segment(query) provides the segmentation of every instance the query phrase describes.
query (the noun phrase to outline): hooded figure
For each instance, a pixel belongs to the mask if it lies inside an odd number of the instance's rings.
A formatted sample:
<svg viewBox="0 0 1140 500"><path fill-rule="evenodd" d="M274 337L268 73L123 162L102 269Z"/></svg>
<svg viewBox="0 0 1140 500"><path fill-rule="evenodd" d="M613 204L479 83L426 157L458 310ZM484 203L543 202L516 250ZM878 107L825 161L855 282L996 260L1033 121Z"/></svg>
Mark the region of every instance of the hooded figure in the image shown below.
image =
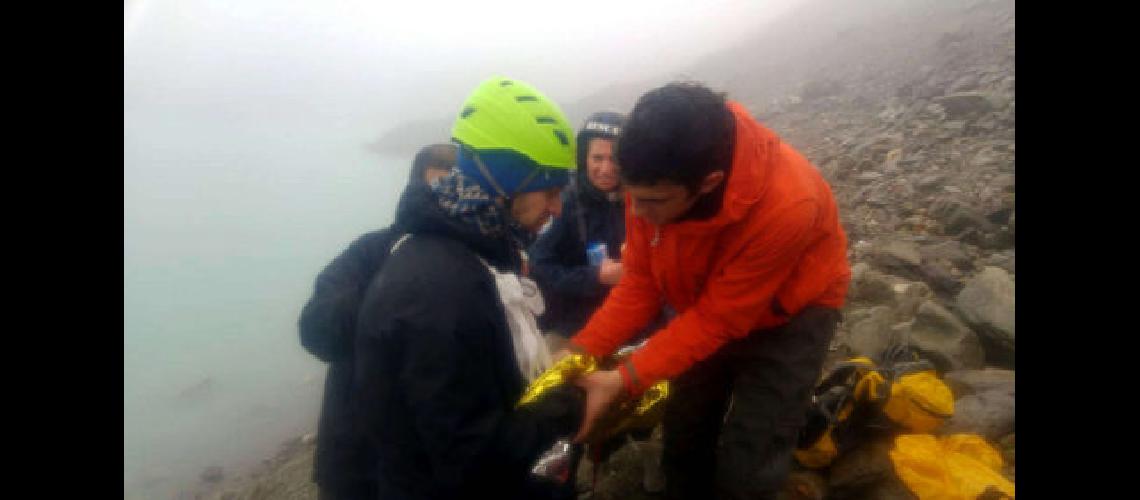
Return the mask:
<svg viewBox="0 0 1140 500"><path fill-rule="evenodd" d="M321 271L316 280L313 293L301 311L298 326L302 346L313 355L328 364L318 428L313 477L320 489L322 498L360 498L361 492L371 495L376 488L374 476L375 459L362 444L362 438L351 415L348 396L351 386L353 367L353 348L357 317L364 292L384 262L394 242L404 233L396 224L387 228L367 233L359 237ZM456 163L457 147L453 144L434 144L422 148L414 158L408 181L408 187L425 185L450 171Z"/></svg>
<svg viewBox="0 0 1140 500"><path fill-rule="evenodd" d="M577 175L573 184L563 194L562 216L542 232L529 251L532 263L532 276L542 289L547 302L547 311L540 319L540 326L564 337L572 336L601 304L620 275L621 248L625 237L625 210L613 149L624 122L624 116L613 112L597 112L588 117L577 135Z"/></svg>
<svg viewBox="0 0 1140 500"><path fill-rule="evenodd" d="M461 149L456 169L430 186L409 187L398 202L397 223L405 232L365 293L357 323L354 380L351 396L370 453L377 457L375 498L551 498L556 488L538 481L529 472L536 459L558 439L573 434L581 420L581 391L568 385L551 391L534 403L515 409L529 381L549 365L550 358L533 319L544 307L535 283L520 276L524 262L519 235L536 231L560 211L560 193L573 171L572 133L556 105L526 83L498 76L482 83L465 102L452 132Z"/></svg>

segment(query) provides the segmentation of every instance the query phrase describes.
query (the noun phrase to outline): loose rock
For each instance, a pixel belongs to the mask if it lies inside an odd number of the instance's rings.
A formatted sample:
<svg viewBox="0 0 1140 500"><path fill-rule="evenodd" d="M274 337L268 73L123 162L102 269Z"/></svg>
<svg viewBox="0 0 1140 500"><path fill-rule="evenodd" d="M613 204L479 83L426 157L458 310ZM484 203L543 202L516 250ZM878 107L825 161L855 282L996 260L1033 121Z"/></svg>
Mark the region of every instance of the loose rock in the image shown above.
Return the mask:
<svg viewBox="0 0 1140 500"><path fill-rule="evenodd" d="M940 432L944 434L965 433L976 433L993 442L1013 432L1015 423L1015 395L1011 388L1001 388L964 396L955 402L954 415L947 420Z"/></svg>
<svg viewBox="0 0 1140 500"><path fill-rule="evenodd" d="M863 356L876 357L890 345L897 343L898 338L892 328L896 323L892 309L886 306L878 306L871 309L868 317L852 325L846 340L848 348L854 356Z"/></svg>
<svg viewBox="0 0 1140 500"><path fill-rule="evenodd" d="M955 305L962 318L980 334L985 340L988 358L1004 367L1012 367L1015 344L1015 284L1007 272L997 267L985 267L978 275L968 281L956 299Z"/></svg>
<svg viewBox="0 0 1140 500"><path fill-rule="evenodd" d="M943 378L944 382L950 387L956 398L958 398L992 390L1003 390L1012 393L1015 389L1015 372L1010 370L991 368L977 370L957 370L946 373Z"/></svg>
<svg viewBox="0 0 1140 500"><path fill-rule="evenodd" d="M932 300L927 300L919 307L909 331L909 344L917 348L933 362L942 371L981 368L985 363L985 353L975 332L953 314Z"/></svg>

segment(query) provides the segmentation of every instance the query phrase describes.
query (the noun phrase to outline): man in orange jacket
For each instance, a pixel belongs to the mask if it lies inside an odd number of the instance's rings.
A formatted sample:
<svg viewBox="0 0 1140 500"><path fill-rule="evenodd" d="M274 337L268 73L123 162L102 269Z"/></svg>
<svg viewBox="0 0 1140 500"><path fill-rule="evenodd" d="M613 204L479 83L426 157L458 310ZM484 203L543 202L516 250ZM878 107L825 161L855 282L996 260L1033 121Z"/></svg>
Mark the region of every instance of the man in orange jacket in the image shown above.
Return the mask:
<svg viewBox="0 0 1140 500"><path fill-rule="evenodd" d="M663 467L667 498L774 498L792 466L792 452L829 342L837 325L850 277L845 238L830 188L810 162L755 120L740 105L698 84L672 83L640 97L618 142L617 157L627 194L627 235L623 258L625 273L596 314L570 341L570 350L607 356L649 322L667 302L678 315L616 370L594 372L575 381L587 391L586 415L576 439L585 440L600 415L619 399L634 397L660 379L673 381L664 419Z"/></svg>

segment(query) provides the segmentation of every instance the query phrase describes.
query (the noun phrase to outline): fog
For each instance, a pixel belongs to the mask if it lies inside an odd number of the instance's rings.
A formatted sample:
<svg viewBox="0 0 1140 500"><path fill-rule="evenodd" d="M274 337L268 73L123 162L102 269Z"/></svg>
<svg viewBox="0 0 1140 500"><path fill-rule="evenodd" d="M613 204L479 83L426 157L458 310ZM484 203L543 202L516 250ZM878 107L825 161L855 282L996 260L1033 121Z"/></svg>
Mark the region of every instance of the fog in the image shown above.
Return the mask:
<svg viewBox="0 0 1140 500"><path fill-rule="evenodd" d="M465 2L265 1L151 0L124 4L124 480L128 496L146 496L195 479L200 470L213 464L236 470L272 453L281 440L314 430L325 367L300 348L295 322L318 271L356 236L391 223L395 201L410 164L410 153L378 154L364 146L402 123L451 116L474 85L495 73L527 81L563 105L622 83L661 80L709 54L748 38L797 4L796 0L687 1Z"/></svg>
<svg viewBox="0 0 1140 500"><path fill-rule="evenodd" d="M797 0L726 0L698 3L679 0L620 2L589 0L547 5L523 1L473 2L258 1L234 2L195 0L176 2L127 2L125 10L125 110L129 113L174 113L197 118L258 121L289 117L323 121L325 126L353 125L382 129L403 119L450 114L474 84L495 71L528 81L557 101L569 101L601 87L673 70L756 31L758 27L797 4Z"/></svg>

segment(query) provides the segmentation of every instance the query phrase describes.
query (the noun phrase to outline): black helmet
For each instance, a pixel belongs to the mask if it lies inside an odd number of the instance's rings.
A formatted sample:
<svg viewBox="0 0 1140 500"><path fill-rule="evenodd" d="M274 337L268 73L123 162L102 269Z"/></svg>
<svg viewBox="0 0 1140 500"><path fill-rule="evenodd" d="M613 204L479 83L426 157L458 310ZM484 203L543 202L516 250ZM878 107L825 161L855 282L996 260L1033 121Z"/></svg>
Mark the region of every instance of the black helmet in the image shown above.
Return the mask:
<svg viewBox="0 0 1140 500"><path fill-rule="evenodd" d="M577 135L577 161L579 171L584 171L587 151L590 140L596 138L604 138L616 140L620 134L626 120L624 115L615 112L604 111L591 114L585 121Z"/></svg>

